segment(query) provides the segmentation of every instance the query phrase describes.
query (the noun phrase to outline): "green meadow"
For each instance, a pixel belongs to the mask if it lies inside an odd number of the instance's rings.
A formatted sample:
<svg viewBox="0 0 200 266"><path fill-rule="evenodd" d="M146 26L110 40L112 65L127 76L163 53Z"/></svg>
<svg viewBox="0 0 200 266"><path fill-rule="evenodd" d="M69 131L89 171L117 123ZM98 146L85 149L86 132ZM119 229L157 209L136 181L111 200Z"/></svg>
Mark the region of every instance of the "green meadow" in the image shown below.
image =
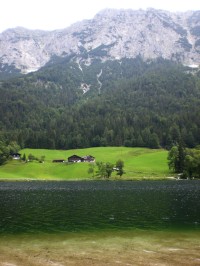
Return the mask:
<svg viewBox="0 0 200 266"><path fill-rule="evenodd" d="M88 173L89 163L75 163L71 164L65 163L53 163L52 160L59 159L63 159L67 160L68 157L74 154L81 156L90 155L94 156L97 161L116 163L117 159L122 159L125 165L124 169L126 173L122 177L121 179L126 180L151 179L162 179L170 176L170 174L167 163L167 151L162 149L133 148L121 147L100 147L96 148L91 148L71 150L58 150L36 149L24 149L20 151L21 155L26 154L26 157L31 154L39 158L45 156L45 163L40 163L36 161L24 163L24 162L17 160L12 160L0 167L0 179L3 180L7 179L14 180L34 179L37 180L86 180L95 179ZM113 171L111 179L120 179Z"/></svg>

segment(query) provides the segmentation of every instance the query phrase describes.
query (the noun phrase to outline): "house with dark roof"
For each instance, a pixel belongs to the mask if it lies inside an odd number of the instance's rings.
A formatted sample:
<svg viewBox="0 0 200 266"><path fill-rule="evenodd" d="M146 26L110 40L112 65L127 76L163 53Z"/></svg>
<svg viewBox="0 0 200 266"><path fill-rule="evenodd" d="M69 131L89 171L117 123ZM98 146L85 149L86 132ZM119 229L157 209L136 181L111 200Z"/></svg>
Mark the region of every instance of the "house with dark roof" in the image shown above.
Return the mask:
<svg viewBox="0 0 200 266"><path fill-rule="evenodd" d="M73 156L68 157L68 162L76 163L81 162L83 161L82 157L75 155L71 155Z"/></svg>

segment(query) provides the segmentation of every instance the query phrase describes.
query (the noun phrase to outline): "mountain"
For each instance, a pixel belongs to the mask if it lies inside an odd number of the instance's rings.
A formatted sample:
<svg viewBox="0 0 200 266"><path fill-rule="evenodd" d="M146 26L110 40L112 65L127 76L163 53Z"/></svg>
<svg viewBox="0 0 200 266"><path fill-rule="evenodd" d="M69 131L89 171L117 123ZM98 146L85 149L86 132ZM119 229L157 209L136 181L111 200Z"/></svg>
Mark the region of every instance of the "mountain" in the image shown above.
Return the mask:
<svg viewBox="0 0 200 266"><path fill-rule="evenodd" d="M8 76L14 74L34 72L47 64L56 56L63 58L71 56L73 61L77 63L80 69L84 66L90 66L95 59L99 59L102 63L108 60L120 60L124 58L135 58L140 55L144 60L155 59L160 57L187 65L198 66L200 62L200 11L193 11L182 13L171 13L166 11L153 9L141 10L121 10L105 9L97 14L93 19L76 23L66 29L51 31L29 30L22 28L9 29L0 34L0 76Z"/></svg>
<svg viewBox="0 0 200 266"><path fill-rule="evenodd" d="M65 149L102 146L134 146L156 148L161 147L168 148L182 139L184 145L188 147L194 147L200 143L200 72L198 67L200 60L200 11L174 14L166 11L150 9L146 11L114 10L103 10L91 20L87 20L77 23L66 29L49 32L37 30L33 31L22 28L10 29L0 35L0 141L7 144L15 140L21 147Z"/></svg>

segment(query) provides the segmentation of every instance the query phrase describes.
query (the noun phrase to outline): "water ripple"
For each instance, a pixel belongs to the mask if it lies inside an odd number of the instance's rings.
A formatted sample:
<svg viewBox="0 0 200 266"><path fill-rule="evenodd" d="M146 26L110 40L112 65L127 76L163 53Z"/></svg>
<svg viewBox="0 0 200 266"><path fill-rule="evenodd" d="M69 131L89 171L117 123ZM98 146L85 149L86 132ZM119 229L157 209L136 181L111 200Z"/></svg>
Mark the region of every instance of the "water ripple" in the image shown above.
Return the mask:
<svg viewBox="0 0 200 266"><path fill-rule="evenodd" d="M200 228L200 181L185 181L181 182L171 181L117 182L97 182L37 182L33 182L0 182L0 232L16 233L21 232L41 232L76 231L97 229L100 228L131 228L154 229L175 227Z"/></svg>

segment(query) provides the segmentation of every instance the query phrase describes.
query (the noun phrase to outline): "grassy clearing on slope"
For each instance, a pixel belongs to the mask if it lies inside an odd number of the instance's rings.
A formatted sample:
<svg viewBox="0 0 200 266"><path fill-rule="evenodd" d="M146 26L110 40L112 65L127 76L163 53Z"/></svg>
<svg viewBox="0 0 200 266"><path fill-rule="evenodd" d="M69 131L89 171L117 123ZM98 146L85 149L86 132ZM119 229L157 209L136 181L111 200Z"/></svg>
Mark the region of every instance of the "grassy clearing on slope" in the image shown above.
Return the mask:
<svg viewBox="0 0 200 266"><path fill-rule="evenodd" d="M44 155L46 159L44 163L33 162L23 163L17 160L13 160L0 167L0 179L39 179L52 180L50 179L72 180L91 179L92 177L88 173L88 163L77 163L73 164L59 163L52 163L52 160L57 159L63 159L67 160L68 157L74 154L81 156L87 155L91 155L95 157L97 161L116 163L117 159L122 159L125 164L125 175L123 175L122 179L127 179L158 178L163 178L169 175L169 172L167 164L167 151L161 149L157 150L153 150L145 148L110 147L99 147L97 148L93 148L70 150L58 150L36 149L26 149L19 151L22 155L25 153L27 157L31 154L39 158ZM112 179L117 178L116 172L113 172Z"/></svg>

